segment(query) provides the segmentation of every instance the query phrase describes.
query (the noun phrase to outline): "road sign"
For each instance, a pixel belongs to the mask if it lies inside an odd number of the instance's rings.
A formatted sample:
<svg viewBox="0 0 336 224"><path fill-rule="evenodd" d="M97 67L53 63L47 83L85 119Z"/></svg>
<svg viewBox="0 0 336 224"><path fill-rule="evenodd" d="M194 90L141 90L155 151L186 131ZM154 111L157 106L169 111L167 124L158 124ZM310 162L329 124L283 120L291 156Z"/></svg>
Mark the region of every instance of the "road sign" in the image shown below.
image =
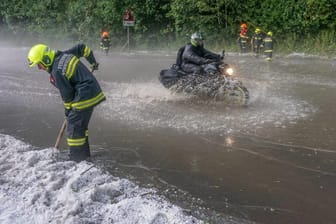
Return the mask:
<svg viewBox="0 0 336 224"><path fill-rule="evenodd" d="M135 21L132 11L128 8L127 8L124 14L123 19L123 25L126 26L134 26L135 22Z"/></svg>

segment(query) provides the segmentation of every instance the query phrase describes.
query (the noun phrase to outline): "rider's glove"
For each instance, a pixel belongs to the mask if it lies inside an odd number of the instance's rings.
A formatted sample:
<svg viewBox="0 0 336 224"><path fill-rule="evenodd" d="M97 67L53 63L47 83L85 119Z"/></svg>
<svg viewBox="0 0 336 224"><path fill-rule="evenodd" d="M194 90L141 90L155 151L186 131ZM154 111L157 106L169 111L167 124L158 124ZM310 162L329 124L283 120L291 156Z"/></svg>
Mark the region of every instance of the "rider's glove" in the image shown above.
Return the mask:
<svg viewBox="0 0 336 224"><path fill-rule="evenodd" d="M204 62L204 64L209 64L213 62L213 60L211 59L206 59Z"/></svg>
<svg viewBox="0 0 336 224"><path fill-rule="evenodd" d="M99 64L100 63L94 63L92 64L91 65L91 70L93 71L98 70Z"/></svg>

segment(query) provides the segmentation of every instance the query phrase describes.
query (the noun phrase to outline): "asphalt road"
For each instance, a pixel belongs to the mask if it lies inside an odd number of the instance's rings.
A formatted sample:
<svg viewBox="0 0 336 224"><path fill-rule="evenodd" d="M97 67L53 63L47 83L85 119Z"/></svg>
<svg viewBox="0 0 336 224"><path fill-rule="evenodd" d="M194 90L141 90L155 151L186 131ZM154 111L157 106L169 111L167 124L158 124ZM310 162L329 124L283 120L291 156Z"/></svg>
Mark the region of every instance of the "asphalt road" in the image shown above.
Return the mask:
<svg viewBox="0 0 336 224"><path fill-rule="evenodd" d="M113 53L107 56L100 52L95 52L101 68L96 74L107 97L107 101L95 110L89 129L94 162L112 173L125 177L145 186L153 186L177 204L187 208L196 205L207 209L223 216L231 216L259 223L315 223L336 223L335 209L336 205L336 144L335 140L336 130L334 95L336 95L335 60L297 55L282 57L275 57L272 62L266 62L261 58L255 58L251 55L228 54L225 61L233 65L239 77L250 91L251 99L248 107L231 106L221 102L198 100L187 96L172 94L161 85L157 78L160 70L169 67L174 61L174 53L170 54L159 52ZM37 147L48 147L53 146L63 119L62 103L57 90L49 84L48 75L36 68L29 69L26 60L27 48L2 47L0 53L0 132L17 137ZM60 147L66 154L66 147L64 141ZM208 219L216 220L214 216Z"/></svg>

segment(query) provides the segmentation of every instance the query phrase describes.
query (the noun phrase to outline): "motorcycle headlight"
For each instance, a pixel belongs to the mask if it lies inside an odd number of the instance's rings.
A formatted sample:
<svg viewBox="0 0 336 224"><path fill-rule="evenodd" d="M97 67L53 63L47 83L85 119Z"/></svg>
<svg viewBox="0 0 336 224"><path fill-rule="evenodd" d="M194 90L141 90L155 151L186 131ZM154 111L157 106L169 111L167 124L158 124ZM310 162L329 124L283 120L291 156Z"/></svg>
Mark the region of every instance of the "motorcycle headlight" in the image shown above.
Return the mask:
<svg viewBox="0 0 336 224"><path fill-rule="evenodd" d="M234 72L232 68L230 67L226 69L226 73L231 76L235 73Z"/></svg>

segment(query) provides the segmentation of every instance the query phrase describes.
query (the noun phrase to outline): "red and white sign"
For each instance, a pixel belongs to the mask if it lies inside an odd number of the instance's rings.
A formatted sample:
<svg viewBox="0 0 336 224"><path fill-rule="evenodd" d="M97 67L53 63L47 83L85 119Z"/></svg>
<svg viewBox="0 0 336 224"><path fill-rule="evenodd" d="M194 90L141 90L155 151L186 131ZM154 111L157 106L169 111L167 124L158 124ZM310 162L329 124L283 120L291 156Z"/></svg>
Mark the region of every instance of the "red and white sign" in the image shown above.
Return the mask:
<svg viewBox="0 0 336 224"><path fill-rule="evenodd" d="M124 14L123 19L123 25L126 26L134 26L135 21L132 11L128 8L127 8Z"/></svg>

